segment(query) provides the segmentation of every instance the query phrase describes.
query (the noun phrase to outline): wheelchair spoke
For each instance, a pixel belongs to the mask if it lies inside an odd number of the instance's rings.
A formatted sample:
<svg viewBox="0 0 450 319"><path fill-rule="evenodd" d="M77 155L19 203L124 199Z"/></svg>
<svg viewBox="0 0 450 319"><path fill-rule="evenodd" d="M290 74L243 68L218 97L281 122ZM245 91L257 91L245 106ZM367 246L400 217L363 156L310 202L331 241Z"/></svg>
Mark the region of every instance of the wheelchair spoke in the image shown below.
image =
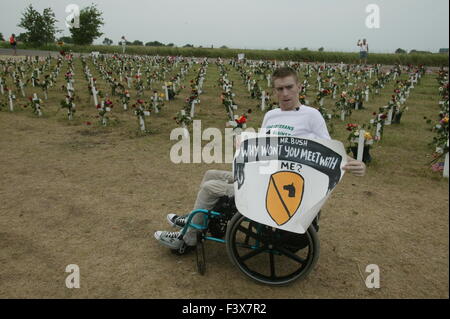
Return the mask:
<svg viewBox="0 0 450 319"><path fill-rule="evenodd" d="M245 244L248 245L249 245L250 236L247 233L245 239ZM253 225L250 221L248 228L249 233L252 233L252 229Z"/></svg>
<svg viewBox="0 0 450 319"><path fill-rule="evenodd" d="M272 251L271 250L269 254L270 268L270 276L271 278L275 278L276 277L275 272L275 270L274 255Z"/></svg>
<svg viewBox="0 0 450 319"><path fill-rule="evenodd" d="M299 263L303 264L305 263L305 259L302 258L293 253L287 249L284 248L280 246L275 246L274 248L278 250L287 257L293 260L298 262Z"/></svg>
<svg viewBox="0 0 450 319"><path fill-rule="evenodd" d="M239 225L237 228L238 231L240 231L246 235L256 240L263 242L265 241L263 237L256 233L255 233L248 229L243 227L244 226Z"/></svg>
<svg viewBox="0 0 450 319"><path fill-rule="evenodd" d="M243 261L244 261L257 255L266 250L267 246L263 246L256 249L255 249L247 254L240 257L239 258Z"/></svg>

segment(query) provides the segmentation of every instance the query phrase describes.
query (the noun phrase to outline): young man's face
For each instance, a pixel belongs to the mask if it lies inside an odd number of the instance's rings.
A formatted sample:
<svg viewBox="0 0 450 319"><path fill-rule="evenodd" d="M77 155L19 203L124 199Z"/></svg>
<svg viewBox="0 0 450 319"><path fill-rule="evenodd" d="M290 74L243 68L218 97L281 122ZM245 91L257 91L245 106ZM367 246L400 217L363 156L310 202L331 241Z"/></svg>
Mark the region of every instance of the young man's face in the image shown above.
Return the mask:
<svg viewBox="0 0 450 319"><path fill-rule="evenodd" d="M299 97L300 87L298 83L293 76L288 76L283 78L278 78L274 80L274 89L278 99L279 105L281 110L286 111L292 110L296 108L299 104Z"/></svg>

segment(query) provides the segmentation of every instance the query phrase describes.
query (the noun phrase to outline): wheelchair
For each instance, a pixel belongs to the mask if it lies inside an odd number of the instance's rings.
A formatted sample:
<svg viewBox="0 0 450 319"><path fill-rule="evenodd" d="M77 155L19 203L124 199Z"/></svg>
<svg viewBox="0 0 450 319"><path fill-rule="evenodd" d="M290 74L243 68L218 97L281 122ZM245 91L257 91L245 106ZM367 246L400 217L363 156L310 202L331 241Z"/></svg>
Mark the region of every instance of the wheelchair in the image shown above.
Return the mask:
<svg viewBox="0 0 450 319"><path fill-rule="evenodd" d="M318 260L320 249L318 234L318 216L304 234L295 233L268 226L252 221L239 213L234 202L234 197L225 197L220 198L212 210L197 209L191 212L182 231L183 236L189 226L197 229L197 243L196 248L183 245L179 250L171 250L175 254L181 255L195 248L197 269L200 274L204 276L206 269L206 263L204 241L212 241L226 244L227 253L232 263L246 276L259 283L275 286L286 285L296 280L305 278L313 269ZM202 224L192 224L192 217L197 214L203 214Z"/></svg>

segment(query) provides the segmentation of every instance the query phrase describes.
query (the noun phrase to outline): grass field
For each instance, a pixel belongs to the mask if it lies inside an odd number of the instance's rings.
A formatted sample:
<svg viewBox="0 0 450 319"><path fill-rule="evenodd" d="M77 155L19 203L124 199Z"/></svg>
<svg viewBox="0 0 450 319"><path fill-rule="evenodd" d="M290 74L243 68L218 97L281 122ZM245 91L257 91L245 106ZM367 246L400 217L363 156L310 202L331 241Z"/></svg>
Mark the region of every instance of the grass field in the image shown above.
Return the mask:
<svg viewBox="0 0 450 319"><path fill-rule="evenodd" d="M170 131L177 126L172 116L181 108L189 92L187 87L174 101L167 102L161 113L146 119L152 134L139 135L136 117L129 111L124 111L116 100L112 113L112 125L105 128L100 125L96 110L90 100L80 61L75 61L75 82L77 110L74 121L68 122L66 112L59 109L64 78L61 74L43 106L44 117L38 119L30 110L19 107L28 101L17 94L16 111L11 113L6 110L0 111L0 175L2 179L0 186L0 297L7 298L263 298L448 298L449 278L448 180L429 169L433 150L428 144L434 137L423 117L435 118L439 112L436 74L427 74L413 91L407 102L409 109L403 116L401 124L385 127L383 140L371 151L373 159L364 178L346 175L324 207L320 224L321 255L314 271L304 280L286 287L276 288L256 284L241 275L228 259L224 245L206 242L207 272L202 278L196 271L194 254L178 257L152 239L155 230L169 229L165 215L171 212L182 214L191 211L203 174L209 169L231 169L231 164L173 164L168 153L175 142L169 140ZM215 63L210 63L196 116L201 122L203 129L209 127L225 128L226 114L220 99L221 90L217 85L219 71ZM258 129L264 115L256 106L259 102L251 99L237 71L228 66L230 77L235 83L236 102L242 112L252 107L248 125ZM361 123L369 121L372 113L389 100L393 87L391 82L379 96L371 97L364 110L354 111L348 122ZM81 289L65 288L65 267L69 264L79 264L81 275ZM376 263L380 268L381 289L368 289L365 285L365 266ZM332 138L345 142L348 132L344 129L347 121L333 120L335 128ZM106 83L89 63L101 89L109 91ZM184 81L185 86L196 73L198 66L194 66ZM333 101L326 97L325 106L331 108ZM34 94L32 87L26 87L27 96ZM136 91L130 90L134 100Z"/></svg>

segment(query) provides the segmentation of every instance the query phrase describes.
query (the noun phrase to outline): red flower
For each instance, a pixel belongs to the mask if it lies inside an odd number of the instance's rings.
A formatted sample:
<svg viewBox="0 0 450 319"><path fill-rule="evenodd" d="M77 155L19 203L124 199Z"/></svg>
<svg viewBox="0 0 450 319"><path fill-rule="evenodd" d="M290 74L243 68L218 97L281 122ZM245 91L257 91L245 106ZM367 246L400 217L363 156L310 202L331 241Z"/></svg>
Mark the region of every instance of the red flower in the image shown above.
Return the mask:
<svg viewBox="0 0 450 319"><path fill-rule="evenodd" d="M87 125L91 125L91 122L87 121L86 124Z"/></svg>
<svg viewBox="0 0 450 319"><path fill-rule="evenodd" d="M242 116L235 120L238 124L243 124L247 122L247 118L243 115Z"/></svg>
<svg viewBox="0 0 450 319"><path fill-rule="evenodd" d="M387 117L387 115L385 114L383 114L379 117L382 119L386 119Z"/></svg>
<svg viewBox="0 0 450 319"><path fill-rule="evenodd" d="M101 105L99 104L97 104L96 108L99 109L101 108Z"/></svg>

